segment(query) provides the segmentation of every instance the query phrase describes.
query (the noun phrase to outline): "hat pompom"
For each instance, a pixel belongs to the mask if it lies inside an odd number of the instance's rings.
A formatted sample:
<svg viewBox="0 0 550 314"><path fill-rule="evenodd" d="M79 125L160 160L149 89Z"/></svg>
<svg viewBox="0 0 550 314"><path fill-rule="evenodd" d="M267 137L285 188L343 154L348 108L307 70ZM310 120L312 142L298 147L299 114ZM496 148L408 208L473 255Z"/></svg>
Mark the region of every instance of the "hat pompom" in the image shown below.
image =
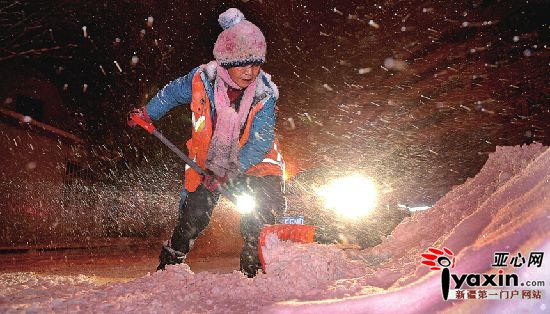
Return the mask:
<svg viewBox="0 0 550 314"><path fill-rule="evenodd" d="M218 21L222 28L225 30L237 24L243 20L245 20L244 14L239 10L235 8L230 8L223 13L219 15L219 17Z"/></svg>

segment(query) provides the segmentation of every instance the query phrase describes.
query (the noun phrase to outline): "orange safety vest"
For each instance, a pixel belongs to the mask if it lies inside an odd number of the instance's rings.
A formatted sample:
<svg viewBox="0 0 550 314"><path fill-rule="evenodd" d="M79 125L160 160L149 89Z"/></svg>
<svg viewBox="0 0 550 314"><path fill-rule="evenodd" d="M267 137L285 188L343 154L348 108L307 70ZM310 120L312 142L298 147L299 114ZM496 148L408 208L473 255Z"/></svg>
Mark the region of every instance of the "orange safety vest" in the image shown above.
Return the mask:
<svg viewBox="0 0 550 314"><path fill-rule="evenodd" d="M205 170L205 163L212 135L212 122L210 108L210 102L206 90L200 74L203 71L199 70L195 74L192 80L192 99L191 103L192 127L192 135L186 144L190 158L196 162L199 167ZM278 150L278 141L275 139L271 149L260 163L254 165L247 170L245 174L253 176L260 176L275 175L282 176L284 171L284 162L281 155ZM263 106L267 98L253 105L247 119L245 129L239 141L241 147L243 147L249 139L252 122L256 114ZM185 187L187 191L194 192L201 182L201 176L194 170L186 165L185 176Z"/></svg>

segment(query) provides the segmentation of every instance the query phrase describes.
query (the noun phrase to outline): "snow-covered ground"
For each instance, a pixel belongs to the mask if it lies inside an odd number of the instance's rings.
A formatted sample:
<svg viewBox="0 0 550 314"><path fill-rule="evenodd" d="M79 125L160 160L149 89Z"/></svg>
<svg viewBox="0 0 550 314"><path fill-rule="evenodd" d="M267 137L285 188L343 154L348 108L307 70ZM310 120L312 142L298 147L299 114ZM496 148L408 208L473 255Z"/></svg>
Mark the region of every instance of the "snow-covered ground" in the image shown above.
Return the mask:
<svg viewBox="0 0 550 314"><path fill-rule="evenodd" d="M454 252L457 264L450 272L457 275L469 273L496 274L498 269L491 266L496 252L510 252L510 258L520 252L527 258L530 252L550 253L550 150L540 144L520 147L498 147L477 176L456 187L428 210L416 213L401 223L388 238L376 247L363 250L342 250L332 245L286 243L270 238L266 247L267 273L248 280L239 272L220 274L205 272L193 273L187 265L172 266L163 272L156 272L128 282L101 285L87 276L47 276L30 273L7 273L0 275L0 312L68 312L243 313L252 312L285 313L382 313L477 312L494 313L549 312L549 298L545 290L541 299L485 300L466 300L444 301L441 294L441 271L432 271L421 263L421 256L429 247L448 248ZM550 263L543 258L541 267L523 265L516 268L508 264L503 270L506 274L516 273L521 282L530 280L550 282ZM527 287L509 287L503 289L523 291ZM546 290L545 286L529 289Z"/></svg>

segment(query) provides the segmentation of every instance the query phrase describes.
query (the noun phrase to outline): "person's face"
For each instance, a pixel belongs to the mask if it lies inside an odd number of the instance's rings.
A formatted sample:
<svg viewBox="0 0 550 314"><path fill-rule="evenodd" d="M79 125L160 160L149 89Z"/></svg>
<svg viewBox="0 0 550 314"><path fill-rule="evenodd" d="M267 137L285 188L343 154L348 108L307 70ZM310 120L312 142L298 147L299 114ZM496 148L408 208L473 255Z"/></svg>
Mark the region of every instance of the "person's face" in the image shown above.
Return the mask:
<svg viewBox="0 0 550 314"><path fill-rule="evenodd" d="M251 83L255 80L259 73L262 65L245 65L247 66L232 67L227 70L231 78L239 87L244 88L248 87Z"/></svg>

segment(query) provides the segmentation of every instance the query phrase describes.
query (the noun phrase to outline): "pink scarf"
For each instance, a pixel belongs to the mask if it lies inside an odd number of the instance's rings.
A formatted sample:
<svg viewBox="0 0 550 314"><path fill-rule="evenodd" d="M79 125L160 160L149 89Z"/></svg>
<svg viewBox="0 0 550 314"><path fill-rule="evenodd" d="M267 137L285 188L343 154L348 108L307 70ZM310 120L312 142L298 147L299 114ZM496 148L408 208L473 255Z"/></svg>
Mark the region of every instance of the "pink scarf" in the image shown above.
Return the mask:
<svg viewBox="0 0 550 314"><path fill-rule="evenodd" d="M231 106L229 97L227 93L229 85L235 89L242 90L231 78L227 70L218 65L216 78L214 88L214 99L217 116L215 123L214 133L208 151L206 162L206 167L218 177L231 179L239 176L240 168L239 156L240 150L239 139L240 131L246 122L253 100L257 83L257 78L245 89L241 99L238 112Z"/></svg>

